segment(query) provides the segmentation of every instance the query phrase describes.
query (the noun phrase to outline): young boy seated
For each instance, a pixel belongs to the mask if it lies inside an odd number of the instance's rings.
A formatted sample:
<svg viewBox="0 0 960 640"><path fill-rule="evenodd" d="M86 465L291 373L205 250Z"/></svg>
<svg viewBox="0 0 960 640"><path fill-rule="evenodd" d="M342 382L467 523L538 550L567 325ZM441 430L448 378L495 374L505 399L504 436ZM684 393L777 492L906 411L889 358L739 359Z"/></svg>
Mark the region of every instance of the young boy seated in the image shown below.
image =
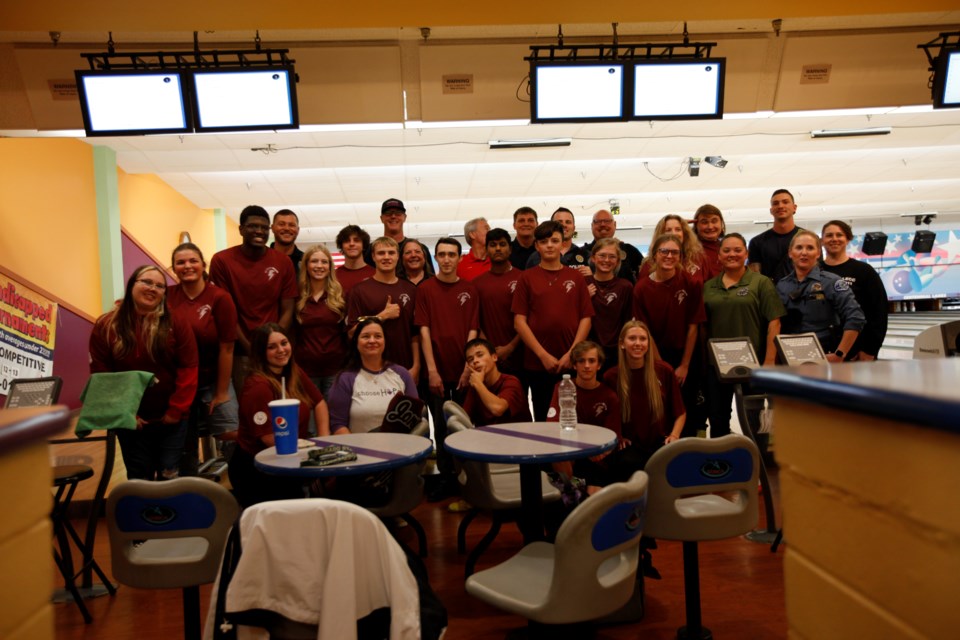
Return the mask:
<svg viewBox="0 0 960 640"><path fill-rule="evenodd" d="M571 358L576 374L573 379L576 385L577 405L577 422L608 428L618 435L618 449L626 445L621 436L620 405L616 392L597 380L597 375L603 365L605 356L602 347L593 341L581 341L575 345L571 351ZM611 482L610 478L603 460L610 452L592 458L555 463L554 470L568 477L574 476L585 479L589 487L605 486ZM554 389L547 415L547 421L559 421L559 383Z"/></svg>
<svg viewBox="0 0 960 640"><path fill-rule="evenodd" d="M498 370L495 349L491 343L481 337L467 342L465 349L466 364L471 371L463 408L476 426L532 421L526 396L519 379L514 376L502 373Z"/></svg>

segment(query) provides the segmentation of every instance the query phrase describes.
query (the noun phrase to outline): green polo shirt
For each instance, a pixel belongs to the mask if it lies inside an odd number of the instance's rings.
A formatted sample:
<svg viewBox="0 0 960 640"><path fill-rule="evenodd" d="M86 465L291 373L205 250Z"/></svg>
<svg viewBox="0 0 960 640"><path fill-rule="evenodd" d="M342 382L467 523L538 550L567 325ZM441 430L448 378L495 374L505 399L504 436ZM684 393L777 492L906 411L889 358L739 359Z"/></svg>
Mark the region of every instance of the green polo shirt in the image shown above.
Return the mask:
<svg viewBox="0 0 960 640"><path fill-rule="evenodd" d="M705 282L703 299L707 314L708 338L724 338L745 337L749 338L761 362L765 358L766 332L769 322L784 315L786 311L771 280L767 277L747 269L739 282L728 288L723 287L722 274Z"/></svg>

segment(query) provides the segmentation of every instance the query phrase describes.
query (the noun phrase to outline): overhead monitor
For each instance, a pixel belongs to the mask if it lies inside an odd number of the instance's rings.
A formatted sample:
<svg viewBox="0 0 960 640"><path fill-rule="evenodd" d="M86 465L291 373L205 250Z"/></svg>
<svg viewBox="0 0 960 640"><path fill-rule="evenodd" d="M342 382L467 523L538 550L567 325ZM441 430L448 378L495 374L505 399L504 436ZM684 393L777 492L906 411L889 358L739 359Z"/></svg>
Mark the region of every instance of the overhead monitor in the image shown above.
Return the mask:
<svg viewBox="0 0 960 640"><path fill-rule="evenodd" d="M296 94L296 75L292 66L281 67L197 70L192 72L193 96L196 114L196 132L243 131L298 128L299 124Z"/></svg>
<svg viewBox="0 0 960 640"><path fill-rule="evenodd" d="M960 49L949 50L943 49L938 57L935 70L933 92L934 108L955 108L960 107Z"/></svg>
<svg viewBox="0 0 960 640"><path fill-rule="evenodd" d="M653 59L633 62L633 96L630 119L647 120L696 119L722 118L725 70L725 58L708 59Z"/></svg>
<svg viewBox="0 0 960 640"><path fill-rule="evenodd" d="M189 112L184 99L182 74L176 71L110 70L75 70L84 126L87 136L104 136L189 133L193 130Z"/></svg>
<svg viewBox="0 0 960 640"><path fill-rule="evenodd" d="M531 122L538 123L560 122L619 121L625 119L624 99L626 91L626 68L624 63L596 61L586 62L570 60L558 61L531 60Z"/></svg>

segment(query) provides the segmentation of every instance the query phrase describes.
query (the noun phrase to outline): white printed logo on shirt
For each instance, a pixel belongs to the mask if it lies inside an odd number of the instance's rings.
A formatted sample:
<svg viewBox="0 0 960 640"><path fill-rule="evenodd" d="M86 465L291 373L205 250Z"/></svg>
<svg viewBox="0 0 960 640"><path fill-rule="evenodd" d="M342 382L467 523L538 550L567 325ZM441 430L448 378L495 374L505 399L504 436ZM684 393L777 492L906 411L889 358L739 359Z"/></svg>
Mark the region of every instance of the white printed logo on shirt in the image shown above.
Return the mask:
<svg viewBox="0 0 960 640"><path fill-rule="evenodd" d="M267 267L264 272L269 280L272 280L275 276L279 274L279 270L274 267Z"/></svg>
<svg viewBox="0 0 960 640"><path fill-rule="evenodd" d="M574 289L575 287L575 282L572 280L566 280L563 284L565 291L568 293Z"/></svg>
<svg viewBox="0 0 960 640"><path fill-rule="evenodd" d="M685 290L681 289L676 292L675 296L677 300L678 304L682 304L686 297L687 297L687 293Z"/></svg>
<svg viewBox="0 0 960 640"><path fill-rule="evenodd" d="M409 303L411 298L408 294L405 293L400 295L401 306L406 307L408 303Z"/></svg>
<svg viewBox="0 0 960 640"><path fill-rule="evenodd" d="M510 292L514 294L515 290L518 280L514 280L509 282L508 287Z"/></svg>
<svg viewBox="0 0 960 640"><path fill-rule="evenodd" d="M211 312L211 305L205 304L198 308L197 313L198 311L198 318L203 319L207 314Z"/></svg>
<svg viewBox="0 0 960 640"><path fill-rule="evenodd" d="M465 291L458 294L457 298L460 302L460 306L464 306L471 298L470 294Z"/></svg>

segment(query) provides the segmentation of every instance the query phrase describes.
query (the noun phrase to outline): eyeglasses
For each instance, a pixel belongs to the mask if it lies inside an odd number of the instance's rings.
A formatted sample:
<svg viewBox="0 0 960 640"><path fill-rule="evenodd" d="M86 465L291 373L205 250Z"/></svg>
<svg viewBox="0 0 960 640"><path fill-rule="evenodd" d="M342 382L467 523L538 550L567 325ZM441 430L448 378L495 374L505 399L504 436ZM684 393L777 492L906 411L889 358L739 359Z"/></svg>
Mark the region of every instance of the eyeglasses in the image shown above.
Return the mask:
<svg viewBox="0 0 960 640"><path fill-rule="evenodd" d="M660 248L657 250L659 255L664 256L680 256L680 250L676 249Z"/></svg>
<svg viewBox="0 0 960 640"><path fill-rule="evenodd" d="M162 284L154 282L149 280L143 279L139 279L134 282L141 284L145 286L159 291L164 292L166 288L166 284Z"/></svg>
<svg viewBox="0 0 960 640"><path fill-rule="evenodd" d="M592 224L612 224L614 221L611 219L594 219Z"/></svg>

